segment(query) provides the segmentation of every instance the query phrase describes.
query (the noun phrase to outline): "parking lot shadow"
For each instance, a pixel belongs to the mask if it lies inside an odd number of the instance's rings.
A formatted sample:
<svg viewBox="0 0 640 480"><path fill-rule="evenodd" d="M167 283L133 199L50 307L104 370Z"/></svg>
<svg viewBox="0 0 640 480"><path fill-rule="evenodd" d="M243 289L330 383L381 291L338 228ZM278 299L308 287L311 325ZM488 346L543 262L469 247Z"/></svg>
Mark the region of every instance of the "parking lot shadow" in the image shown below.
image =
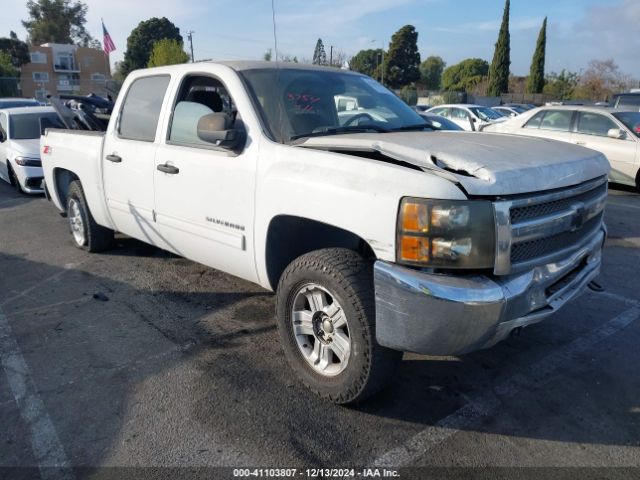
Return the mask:
<svg viewBox="0 0 640 480"><path fill-rule="evenodd" d="M532 327L531 335L504 343L491 350L453 358L406 357L393 386L363 404L345 408L324 402L300 386L285 363L275 332L272 295L242 281L237 289L210 288L207 277L192 280L190 292L179 288L144 288L107 274L76 268L59 267L0 252L0 304L30 370L30 392L41 397L67 455L75 465L94 466L105 464L234 465L280 465L309 464L331 467L342 462L365 464L379 453L406 439L408 434L436 424L478 396L565 345L601 320L603 311L596 308L584 316L580 328L570 325L559 328ZM521 390L483 421L468 427L472 431L524 438L611 445L634 445L640 432L637 412L640 384L634 367L640 362L637 328L617 344L614 357L597 352L600 365L565 365L563 372L576 372L576 376L551 377L538 388ZM1 408L0 425L14 425L0 435L10 438L22 438L29 427L28 414L21 425L5 421L10 410ZM197 275L205 268L182 259L170 259ZM610 429L602 426L602 415L612 422Z"/></svg>

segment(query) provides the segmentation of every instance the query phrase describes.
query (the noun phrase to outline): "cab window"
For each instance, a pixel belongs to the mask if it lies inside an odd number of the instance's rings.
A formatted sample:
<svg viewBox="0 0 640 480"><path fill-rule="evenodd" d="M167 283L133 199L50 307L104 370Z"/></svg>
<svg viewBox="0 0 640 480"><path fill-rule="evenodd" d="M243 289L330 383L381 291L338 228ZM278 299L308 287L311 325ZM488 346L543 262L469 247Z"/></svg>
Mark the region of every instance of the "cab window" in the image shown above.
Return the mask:
<svg viewBox="0 0 640 480"><path fill-rule="evenodd" d="M168 142L172 143L203 147L213 147L214 145L199 138L197 132L197 126L201 117L213 113L224 113L228 118L230 128L234 128L237 121L237 111L234 101L224 85L216 78L205 76L188 76L183 81L176 100L168 133Z"/></svg>
<svg viewBox="0 0 640 480"><path fill-rule="evenodd" d="M171 78L167 75L138 78L133 82L128 91L121 111L118 129L118 133L121 138L151 142L154 142L162 104Z"/></svg>

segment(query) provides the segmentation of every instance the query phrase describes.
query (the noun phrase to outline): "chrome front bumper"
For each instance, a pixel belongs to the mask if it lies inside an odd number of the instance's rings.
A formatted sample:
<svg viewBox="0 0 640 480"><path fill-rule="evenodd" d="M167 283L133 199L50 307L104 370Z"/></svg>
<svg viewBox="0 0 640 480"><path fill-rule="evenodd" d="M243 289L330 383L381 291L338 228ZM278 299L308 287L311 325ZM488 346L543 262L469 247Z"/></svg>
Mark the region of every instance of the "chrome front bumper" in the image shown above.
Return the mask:
<svg viewBox="0 0 640 480"><path fill-rule="evenodd" d="M585 246L566 259L534 268L525 272L504 277L476 275L472 276L433 274L381 261L375 262L374 271L376 306L376 336L379 344L393 349L431 355L455 355L489 347L503 339L514 329L538 322L555 312L566 303L583 292L588 284L599 274L602 248L606 235L604 227Z"/></svg>

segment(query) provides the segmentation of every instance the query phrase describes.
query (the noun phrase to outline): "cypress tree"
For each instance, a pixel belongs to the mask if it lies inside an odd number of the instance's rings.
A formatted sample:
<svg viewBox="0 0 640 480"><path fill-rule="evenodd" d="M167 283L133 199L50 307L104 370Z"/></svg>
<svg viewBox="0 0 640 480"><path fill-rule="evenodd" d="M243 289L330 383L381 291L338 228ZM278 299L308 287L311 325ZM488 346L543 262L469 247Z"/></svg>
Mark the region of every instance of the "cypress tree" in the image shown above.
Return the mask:
<svg viewBox="0 0 640 480"><path fill-rule="evenodd" d="M547 18L545 17L537 39L536 48L533 56L526 88L527 93L542 93L544 86L544 71L546 48L546 36Z"/></svg>
<svg viewBox="0 0 640 480"><path fill-rule="evenodd" d="M327 65L326 53L325 50L324 45L320 37L317 41L314 52L313 57L312 63L315 65Z"/></svg>
<svg viewBox="0 0 640 480"><path fill-rule="evenodd" d="M385 79L390 86L394 88L399 88L417 81L420 77L420 56L417 45L418 33L413 25L405 25L393 34L389 48L385 63Z"/></svg>
<svg viewBox="0 0 640 480"><path fill-rule="evenodd" d="M500 96L501 93L506 93L508 90L510 59L509 11L510 9L510 0L506 0L501 27L499 33L498 39L495 48L494 55L489 73L489 82L487 90L487 95L492 96Z"/></svg>

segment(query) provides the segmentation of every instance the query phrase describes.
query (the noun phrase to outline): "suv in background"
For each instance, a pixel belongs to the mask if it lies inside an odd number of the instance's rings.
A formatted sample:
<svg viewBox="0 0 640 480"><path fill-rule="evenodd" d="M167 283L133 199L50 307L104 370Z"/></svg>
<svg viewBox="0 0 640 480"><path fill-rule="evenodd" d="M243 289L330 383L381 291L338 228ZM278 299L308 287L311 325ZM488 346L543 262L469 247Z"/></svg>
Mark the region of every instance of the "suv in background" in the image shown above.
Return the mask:
<svg viewBox="0 0 640 480"><path fill-rule="evenodd" d="M619 108L634 109L640 111L640 92L634 92L630 93L622 93L614 95L611 100L610 105L615 108Z"/></svg>

